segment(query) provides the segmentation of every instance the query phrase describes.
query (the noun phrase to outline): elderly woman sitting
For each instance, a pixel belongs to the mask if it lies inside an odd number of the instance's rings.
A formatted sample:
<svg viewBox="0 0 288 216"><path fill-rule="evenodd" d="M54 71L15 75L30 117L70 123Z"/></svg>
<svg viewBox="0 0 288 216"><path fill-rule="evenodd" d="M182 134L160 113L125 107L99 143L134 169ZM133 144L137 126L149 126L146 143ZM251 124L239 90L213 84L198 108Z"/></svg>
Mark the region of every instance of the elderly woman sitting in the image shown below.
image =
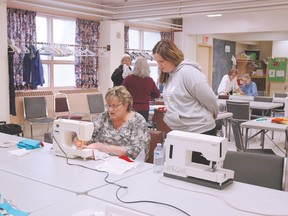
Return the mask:
<svg viewBox="0 0 288 216"><path fill-rule="evenodd" d="M145 152L145 159L147 159L149 155L150 135L144 117L140 114L132 110L132 104L133 102L132 97L124 86L117 86L108 90L105 97L107 111L99 115L94 122L94 130L92 138L89 142L84 142L73 140L77 147L95 149L112 155L125 156L135 159L143 149Z"/></svg>

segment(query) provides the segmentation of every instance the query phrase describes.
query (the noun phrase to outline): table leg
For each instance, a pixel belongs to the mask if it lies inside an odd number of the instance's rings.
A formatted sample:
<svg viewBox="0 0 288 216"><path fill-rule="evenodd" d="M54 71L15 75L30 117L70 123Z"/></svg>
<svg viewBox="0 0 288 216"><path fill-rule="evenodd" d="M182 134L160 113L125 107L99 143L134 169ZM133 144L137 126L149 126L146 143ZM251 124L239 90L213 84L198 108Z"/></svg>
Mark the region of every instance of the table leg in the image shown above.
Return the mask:
<svg viewBox="0 0 288 216"><path fill-rule="evenodd" d="M285 131L285 140L284 147L286 154L285 156L287 157L287 152L288 154L287 147L288 133L288 132L286 129Z"/></svg>
<svg viewBox="0 0 288 216"><path fill-rule="evenodd" d="M227 131L228 123L230 120L230 118L228 118L224 120L225 124L225 135L227 138ZM228 141L230 141L230 137L229 135Z"/></svg>
<svg viewBox="0 0 288 216"><path fill-rule="evenodd" d="M229 121L227 123L229 122L229 128L228 141L230 141L231 131L231 122L229 118ZM228 125L227 126L228 128Z"/></svg>
<svg viewBox="0 0 288 216"><path fill-rule="evenodd" d="M245 149L247 149L248 143L248 132L249 128L246 128L245 137Z"/></svg>
<svg viewBox="0 0 288 216"><path fill-rule="evenodd" d="M261 143L259 144L263 147L261 148L264 149L264 143L265 135L265 131L263 130L261 130L260 141Z"/></svg>

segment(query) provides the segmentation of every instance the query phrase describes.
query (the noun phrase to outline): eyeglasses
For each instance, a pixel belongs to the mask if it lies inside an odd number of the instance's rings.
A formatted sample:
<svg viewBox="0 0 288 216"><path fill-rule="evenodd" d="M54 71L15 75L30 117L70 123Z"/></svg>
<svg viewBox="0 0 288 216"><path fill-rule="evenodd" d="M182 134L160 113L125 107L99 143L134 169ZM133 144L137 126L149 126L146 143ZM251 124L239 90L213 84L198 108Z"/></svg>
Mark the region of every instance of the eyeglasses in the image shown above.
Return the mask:
<svg viewBox="0 0 288 216"><path fill-rule="evenodd" d="M116 109L121 105L123 104L121 103L119 104L114 104L110 105L106 104L105 107L109 110L110 109L114 109L112 110Z"/></svg>

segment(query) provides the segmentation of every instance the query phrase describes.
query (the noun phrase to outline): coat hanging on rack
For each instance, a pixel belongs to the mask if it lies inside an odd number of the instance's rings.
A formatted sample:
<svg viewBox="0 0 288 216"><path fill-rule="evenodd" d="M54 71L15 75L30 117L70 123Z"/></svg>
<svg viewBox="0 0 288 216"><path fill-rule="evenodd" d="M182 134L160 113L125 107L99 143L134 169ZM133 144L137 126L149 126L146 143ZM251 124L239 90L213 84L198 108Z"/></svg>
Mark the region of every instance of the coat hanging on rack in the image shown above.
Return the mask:
<svg viewBox="0 0 288 216"><path fill-rule="evenodd" d="M40 85L42 86L45 83L42 62L40 57L39 52L34 45L32 45L29 47L30 53L25 54L23 62L23 80L26 84L31 84L31 88L33 89L37 89L37 86Z"/></svg>

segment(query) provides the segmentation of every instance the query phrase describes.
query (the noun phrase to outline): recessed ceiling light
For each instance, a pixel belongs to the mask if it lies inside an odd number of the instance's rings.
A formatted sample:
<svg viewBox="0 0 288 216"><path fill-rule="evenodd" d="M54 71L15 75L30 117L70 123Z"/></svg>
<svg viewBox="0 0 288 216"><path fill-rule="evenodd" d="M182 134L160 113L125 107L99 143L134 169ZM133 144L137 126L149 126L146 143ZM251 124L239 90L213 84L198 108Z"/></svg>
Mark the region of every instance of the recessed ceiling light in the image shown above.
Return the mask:
<svg viewBox="0 0 288 216"><path fill-rule="evenodd" d="M221 17L223 15L221 14L212 14L208 15L205 16L209 17Z"/></svg>

